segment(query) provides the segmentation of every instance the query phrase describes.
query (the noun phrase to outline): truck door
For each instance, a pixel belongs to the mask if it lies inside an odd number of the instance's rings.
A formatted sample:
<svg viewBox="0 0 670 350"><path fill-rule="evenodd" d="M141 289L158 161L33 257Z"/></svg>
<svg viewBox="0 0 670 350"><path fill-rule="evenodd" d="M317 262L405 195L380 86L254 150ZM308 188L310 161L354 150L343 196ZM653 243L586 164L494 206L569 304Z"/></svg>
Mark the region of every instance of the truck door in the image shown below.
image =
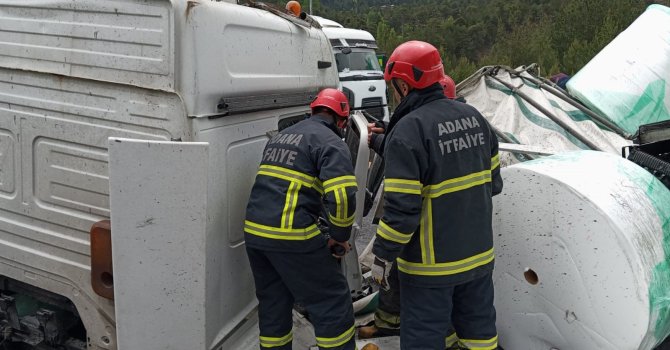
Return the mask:
<svg viewBox="0 0 670 350"><path fill-rule="evenodd" d="M115 304L118 346L119 350L134 349L154 350L163 349L182 349L203 350L207 348L205 333L206 324L205 285L209 264L206 253L207 236L208 142L175 142L109 138L110 197Z"/></svg>
<svg viewBox="0 0 670 350"><path fill-rule="evenodd" d="M352 248L351 252L346 255L342 262L343 271L347 279L353 299L356 299L362 295L362 276L355 241L362 227L367 193L366 189L368 174L370 152L367 143L368 134L367 125L367 121L360 111L356 111L352 116L345 137L345 141L349 148L352 158L358 189L356 197L356 204L355 219L350 240Z"/></svg>

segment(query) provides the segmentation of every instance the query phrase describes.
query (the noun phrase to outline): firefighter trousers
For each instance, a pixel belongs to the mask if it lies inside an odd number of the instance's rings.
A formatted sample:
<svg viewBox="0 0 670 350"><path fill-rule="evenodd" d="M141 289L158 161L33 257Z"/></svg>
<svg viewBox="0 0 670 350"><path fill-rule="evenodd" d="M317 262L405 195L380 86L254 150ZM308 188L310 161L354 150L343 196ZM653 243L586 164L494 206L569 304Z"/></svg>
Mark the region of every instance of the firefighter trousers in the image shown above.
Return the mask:
<svg viewBox="0 0 670 350"><path fill-rule="evenodd" d="M294 303L298 303L305 308L315 329L316 342L320 350L351 350L355 349L353 310L349 288L338 263L332 256L325 244L322 248L306 253L298 253L265 251L247 247L247 252L254 278L259 309L260 349L291 350L292 340L292 311Z"/></svg>
<svg viewBox="0 0 670 350"><path fill-rule="evenodd" d="M400 329L400 289L397 265L394 263L388 276L389 290L379 289L379 305L375 315L374 323L379 330L379 334L389 334ZM448 327L447 335L445 338L445 345L447 349L456 346L458 341L458 337L453 327Z"/></svg>
<svg viewBox="0 0 670 350"><path fill-rule="evenodd" d="M445 338L448 342L452 323L458 337L458 343L461 348L481 350L497 350L497 333L495 325L496 315L493 303L494 293L491 272L471 281L452 286L434 287L415 286L400 278L401 318L401 350L445 350Z"/></svg>

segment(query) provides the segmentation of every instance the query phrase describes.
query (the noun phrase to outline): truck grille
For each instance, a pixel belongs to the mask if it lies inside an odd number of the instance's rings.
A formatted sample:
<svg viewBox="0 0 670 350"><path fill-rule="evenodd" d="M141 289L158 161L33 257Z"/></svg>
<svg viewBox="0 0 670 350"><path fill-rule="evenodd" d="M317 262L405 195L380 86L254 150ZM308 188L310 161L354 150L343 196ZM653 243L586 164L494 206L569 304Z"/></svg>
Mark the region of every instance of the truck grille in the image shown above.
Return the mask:
<svg viewBox="0 0 670 350"><path fill-rule="evenodd" d="M362 105L361 107L373 116L381 120L384 116L383 103L383 99L380 97L371 97L369 98L364 98L362 101Z"/></svg>

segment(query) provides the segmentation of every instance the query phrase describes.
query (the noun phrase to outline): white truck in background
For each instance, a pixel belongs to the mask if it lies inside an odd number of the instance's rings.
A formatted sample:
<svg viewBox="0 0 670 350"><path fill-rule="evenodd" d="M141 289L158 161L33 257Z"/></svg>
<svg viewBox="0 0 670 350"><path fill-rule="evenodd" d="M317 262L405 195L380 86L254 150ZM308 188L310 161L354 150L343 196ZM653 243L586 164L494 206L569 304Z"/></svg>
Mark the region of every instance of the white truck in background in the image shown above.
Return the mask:
<svg viewBox="0 0 670 350"><path fill-rule="evenodd" d="M322 88L339 86L331 45L323 32L307 22L270 10L237 5L236 1L178 0L40 0L0 0L0 176L0 344L21 348L81 350L85 349L160 350L250 349L258 346L253 282L244 251L243 226L245 206L264 145L273 132L303 118L313 97Z"/></svg>
<svg viewBox="0 0 670 350"><path fill-rule="evenodd" d="M342 89L354 110L364 110L379 120L389 120L387 87L383 77L383 67L378 58L376 52L378 48L375 38L367 31L349 28L345 28L340 24L334 21L317 16L313 16L322 27L333 48Z"/></svg>

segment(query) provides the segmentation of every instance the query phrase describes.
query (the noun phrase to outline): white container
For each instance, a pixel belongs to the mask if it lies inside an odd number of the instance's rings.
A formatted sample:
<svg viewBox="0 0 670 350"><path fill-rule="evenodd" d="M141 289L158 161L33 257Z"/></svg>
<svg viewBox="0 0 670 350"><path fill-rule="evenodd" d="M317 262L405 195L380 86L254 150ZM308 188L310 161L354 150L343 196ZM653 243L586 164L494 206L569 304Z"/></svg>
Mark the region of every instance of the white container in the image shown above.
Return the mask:
<svg viewBox="0 0 670 350"><path fill-rule="evenodd" d="M670 275L668 265L670 230L670 191L648 172L623 158L601 152L581 151L515 165L502 169L504 192L495 198L494 224L496 257L494 277L500 343L505 349L530 350L652 349L670 333Z"/></svg>

